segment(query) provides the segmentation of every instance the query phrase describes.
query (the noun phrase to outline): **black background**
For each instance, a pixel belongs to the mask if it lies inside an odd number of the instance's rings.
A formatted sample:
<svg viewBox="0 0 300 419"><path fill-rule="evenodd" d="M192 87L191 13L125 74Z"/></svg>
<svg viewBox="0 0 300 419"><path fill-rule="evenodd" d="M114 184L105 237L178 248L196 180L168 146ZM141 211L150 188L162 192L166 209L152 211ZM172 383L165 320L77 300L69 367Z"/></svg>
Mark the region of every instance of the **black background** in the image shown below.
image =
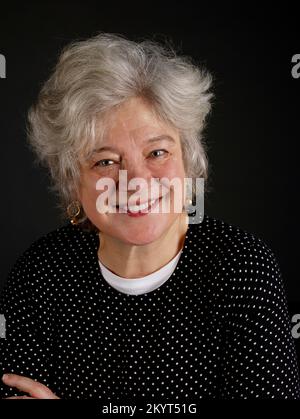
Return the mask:
<svg viewBox="0 0 300 419"><path fill-rule="evenodd" d="M181 6L170 3L141 2L133 3L86 2L65 2L12 4L0 5L0 53L7 57L6 79L0 79L0 129L1 137L0 160L1 197L0 216L1 235L0 244L0 282L2 286L17 257L35 240L61 224L54 197L48 190L49 183L47 171L34 166L32 155L25 143L25 129L26 113L55 62L62 47L71 41L95 35L99 30L123 34L134 40L147 37L158 40L168 39L185 55L191 55L198 63L207 67L214 77L214 104L205 133L209 149L211 191L205 202L205 212L254 233L268 243L277 257L285 280L291 314L300 313L300 280L298 272L299 204L299 165L298 142L300 128L299 121L300 80L292 77L292 56L300 52L300 26L296 1L277 5L251 2L239 4L230 1L222 5L212 2L184 2Z"/></svg>

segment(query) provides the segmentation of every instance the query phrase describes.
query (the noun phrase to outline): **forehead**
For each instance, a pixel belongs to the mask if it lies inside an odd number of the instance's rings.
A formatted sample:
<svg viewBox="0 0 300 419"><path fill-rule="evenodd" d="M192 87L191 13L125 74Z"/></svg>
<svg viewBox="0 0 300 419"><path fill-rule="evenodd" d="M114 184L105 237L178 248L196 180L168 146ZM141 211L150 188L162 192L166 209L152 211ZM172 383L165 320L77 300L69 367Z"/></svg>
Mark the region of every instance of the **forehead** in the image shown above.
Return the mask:
<svg viewBox="0 0 300 419"><path fill-rule="evenodd" d="M144 146L149 139L161 137L162 139L168 136L174 140L173 145L180 145L180 140L179 131L175 128L161 120L156 114L153 108L143 100L138 98L134 98L127 101L120 105L116 108L106 113L96 124L95 131L96 135L92 141L86 144L83 160L88 160L105 147L110 148L119 149L123 146L128 148L129 142L139 145ZM172 142L169 141L169 145L172 145Z"/></svg>
<svg viewBox="0 0 300 419"><path fill-rule="evenodd" d="M121 105L115 110L109 113L106 122L106 134L105 136L108 141L113 141L121 135L126 138L127 137L131 139L145 139L145 137L149 137L165 133L174 134L176 130L161 120L156 114L153 108L143 100L139 98L132 98Z"/></svg>

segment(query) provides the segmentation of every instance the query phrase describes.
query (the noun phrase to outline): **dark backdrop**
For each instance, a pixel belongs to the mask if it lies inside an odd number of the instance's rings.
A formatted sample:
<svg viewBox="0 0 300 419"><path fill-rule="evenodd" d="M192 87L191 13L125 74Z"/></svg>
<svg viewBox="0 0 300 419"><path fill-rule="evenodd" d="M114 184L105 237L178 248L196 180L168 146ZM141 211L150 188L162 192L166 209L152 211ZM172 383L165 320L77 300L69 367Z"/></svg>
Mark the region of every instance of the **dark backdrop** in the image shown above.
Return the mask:
<svg viewBox="0 0 300 419"><path fill-rule="evenodd" d="M47 173L33 165L33 156L25 144L25 123L27 110L37 94L42 83L48 76L61 48L71 40L95 35L99 31L122 33L133 39L155 36L157 40L167 38L180 48L183 54L191 55L210 70L215 78L214 89L215 96L214 107L207 126L206 135L209 151L212 190L205 202L206 213L241 227L264 239L275 252L285 279L291 313L300 313L300 282L298 272L299 249L298 242L299 233L298 210L299 157L298 153L300 80L292 77L292 56L300 52L300 35L296 2L269 6L259 3L249 2L249 7L227 2L225 7L211 2L186 2L180 7L175 4L140 2L138 7L113 2L110 8L105 2L78 2L26 3L0 7L0 53L6 56L6 79L0 79L0 124L1 140L0 157L1 195L0 280L1 286L17 257L36 239L61 224L53 195L49 194Z"/></svg>

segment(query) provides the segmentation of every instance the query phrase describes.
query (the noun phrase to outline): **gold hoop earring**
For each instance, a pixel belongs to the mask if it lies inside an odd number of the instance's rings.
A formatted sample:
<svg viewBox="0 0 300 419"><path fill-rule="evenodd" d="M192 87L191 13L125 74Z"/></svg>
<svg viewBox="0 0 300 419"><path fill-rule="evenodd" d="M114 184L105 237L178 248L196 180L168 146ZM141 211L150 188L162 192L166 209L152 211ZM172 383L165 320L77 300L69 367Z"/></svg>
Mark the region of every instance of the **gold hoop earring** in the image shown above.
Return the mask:
<svg viewBox="0 0 300 419"><path fill-rule="evenodd" d="M70 203L67 208L67 212L70 219L72 225L76 225L78 224L78 220L77 217L80 213L81 209L81 206L79 201L74 201Z"/></svg>

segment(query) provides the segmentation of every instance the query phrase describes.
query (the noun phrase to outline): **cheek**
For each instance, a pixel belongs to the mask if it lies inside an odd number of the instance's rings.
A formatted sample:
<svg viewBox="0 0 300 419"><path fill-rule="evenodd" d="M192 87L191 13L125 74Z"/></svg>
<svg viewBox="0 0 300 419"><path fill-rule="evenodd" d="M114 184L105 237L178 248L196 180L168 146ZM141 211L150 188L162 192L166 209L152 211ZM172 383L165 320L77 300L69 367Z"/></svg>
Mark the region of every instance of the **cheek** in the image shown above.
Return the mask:
<svg viewBox="0 0 300 419"><path fill-rule="evenodd" d="M98 194L99 196L99 192L100 191L96 190L96 185L98 178L98 177L93 176L87 177L89 176L86 176L82 178L81 187L81 193L82 205L90 210L96 210L96 201Z"/></svg>
<svg viewBox="0 0 300 419"><path fill-rule="evenodd" d="M171 195L170 195L172 206L174 201L182 202L184 199L184 182L185 172L183 164L182 159L178 158L171 158L166 161L164 165L163 165L155 171L155 177L153 172L152 176L160 179L164 178L169 180L167 181L161 180L162 184L166 185L165 193L167 193L167 189L171 188Z"/></svg>
<svg viewBox="0 0 300 419"><path fill-rule="evenodd" d="M177 157L172 157L165 161L161 166L156 168L153 172L153 177L157 177L160 178L164 177L169 179L170 181L174 178L180 178L182 181L185 175L185 172L183 164L182 159Z"/></svg>

